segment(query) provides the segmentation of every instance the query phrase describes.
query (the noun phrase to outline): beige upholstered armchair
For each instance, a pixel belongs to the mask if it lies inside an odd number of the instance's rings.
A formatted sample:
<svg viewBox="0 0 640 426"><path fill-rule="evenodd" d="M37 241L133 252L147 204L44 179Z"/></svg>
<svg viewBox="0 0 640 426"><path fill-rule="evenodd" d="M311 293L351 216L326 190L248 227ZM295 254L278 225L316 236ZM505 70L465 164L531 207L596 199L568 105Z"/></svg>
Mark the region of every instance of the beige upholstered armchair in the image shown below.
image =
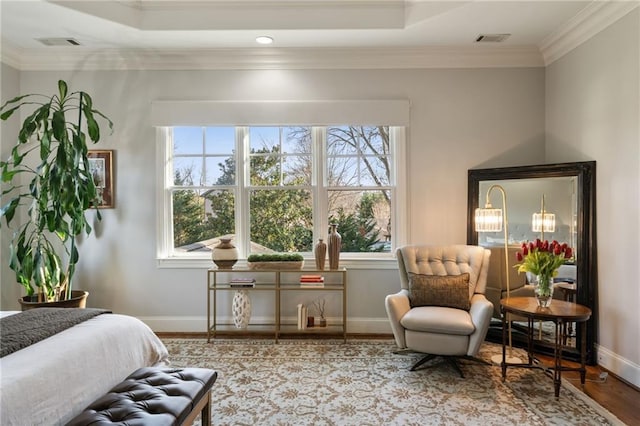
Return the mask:
<svg viewBox="0 0 640 426"><path fill-rule="evenodd" d="M401 289L398 293L386 296L385 305L397 346L401 349L405 349L427 354L411 367L412 371L437 356L441 356L451 363L459 374L464 377L457 360L461 358L487 363L475 358L485 338L491 319L493 306L484 296L490 255L490 251L478 246L458 245L444 246L412 245L398 248L396 252L400 273Z"/></svg>

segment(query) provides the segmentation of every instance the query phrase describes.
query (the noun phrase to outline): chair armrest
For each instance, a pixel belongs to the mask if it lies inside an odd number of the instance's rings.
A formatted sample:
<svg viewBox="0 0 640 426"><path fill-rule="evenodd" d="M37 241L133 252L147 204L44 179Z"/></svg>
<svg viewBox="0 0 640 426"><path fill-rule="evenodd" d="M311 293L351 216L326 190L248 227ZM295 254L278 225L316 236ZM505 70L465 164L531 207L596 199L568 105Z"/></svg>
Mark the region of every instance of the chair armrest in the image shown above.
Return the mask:
<svg viewBox="0 0 640 426"><path fill-rule="evenodd" d="M481 345L485 339L491 319L493 310L493 304L487 300L485 295L476 293L472 298L469 312L472 322L475 327L475 331L470 336L470 340L467 355L470 356L475 356L479 350Z"/></svg>
<svg viewBox="0 0 640 426"><path fill-rule="evenodd" d="M406 344L404 332L404 328L400 323L400 321L411 308L409 302L408 291L403 289L397 293L386 296L385 301L385 306L390 322L397 346L401 349L406 348Z"/></svg>

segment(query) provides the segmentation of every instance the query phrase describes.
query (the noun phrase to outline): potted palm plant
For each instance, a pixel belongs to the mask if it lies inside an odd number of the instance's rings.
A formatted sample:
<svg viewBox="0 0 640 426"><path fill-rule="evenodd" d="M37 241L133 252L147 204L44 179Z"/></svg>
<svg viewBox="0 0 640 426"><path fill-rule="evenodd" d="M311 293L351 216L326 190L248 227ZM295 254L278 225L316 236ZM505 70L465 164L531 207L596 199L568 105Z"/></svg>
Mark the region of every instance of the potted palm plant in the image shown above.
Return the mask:
<svg viewBox="0 0 640 426"><path fill-rule="evenodd" d="M11 99L0 108L0 119L6 120L23 108L34 108L22 122L17 141L7 161L0 161L1 182L5 184L0 205L0 220L3 216L8 227L17 221L10 244L10 268L15 272L17 282L24 287L27 295L20 300L24 309L29 307L24 302L50 302L59 305L65 301L80 296L86 297L86 292L72 291L72 280L79 257L75 239L81 235L89 235L92 229L85 215L86 211L96 205L97 191L89 167L87 137L95 144L100 140L100 128L98 120L106 122L112 131L113 122L94 107L92 99L85 91L69 92L66 81L58 80L58 92L53 95L27 94ZM100 212L96 209L97 220L101 219Z"/></svg>

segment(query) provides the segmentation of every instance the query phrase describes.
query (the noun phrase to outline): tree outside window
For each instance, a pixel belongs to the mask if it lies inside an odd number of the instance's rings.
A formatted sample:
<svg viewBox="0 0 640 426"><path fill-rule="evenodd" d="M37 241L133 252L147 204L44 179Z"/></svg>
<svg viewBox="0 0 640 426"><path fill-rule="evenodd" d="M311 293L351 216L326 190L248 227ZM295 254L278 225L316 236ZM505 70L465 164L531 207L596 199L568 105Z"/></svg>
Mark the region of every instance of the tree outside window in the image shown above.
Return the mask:
<svg viewBox="0 0 640 426"><path fill-rule="evenodd" d="M312 252L314 223L336 223L343 239L343 252L389 252L391 248L392 201L393 197L392 158L388 126L338 126L324 128L325 140L313 140L314 128L301 126L255 126L251 127L173 127L173 185L170 189L172 193L173 244L175 252L207 251L218 237L233 235L238 227L244 227L252 244L243 253L266 251L289 252ZM238 197L244 197L249 219L243 224L244 215L236 210ZM314 211L315 196L328 201L319 211ZM248 158L249 164L238 164L240 158ZM313 169L319 157L322 170Z"/></svg>

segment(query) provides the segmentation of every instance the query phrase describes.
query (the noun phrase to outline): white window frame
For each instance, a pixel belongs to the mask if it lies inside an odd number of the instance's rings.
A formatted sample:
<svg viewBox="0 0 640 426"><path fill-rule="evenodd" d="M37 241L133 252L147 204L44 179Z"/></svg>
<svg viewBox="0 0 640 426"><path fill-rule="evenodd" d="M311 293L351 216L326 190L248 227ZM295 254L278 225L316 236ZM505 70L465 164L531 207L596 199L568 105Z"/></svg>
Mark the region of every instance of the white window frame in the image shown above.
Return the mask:
<svg viewBox="0 0 640 426"><path fill-rule="evenodd" d="M172 149L169 129L174 126L235 126L237 134L236 141L236 151L238 156L236 177L242 180L235 183L240 189L236 193L236 241L242 241L248 247L249 208L247 209L250 188L243 181L248 178L248 153L245 148L248 143L239 143L240 136L248 134L247 128L235 125L226 119L205 119L202 115L203 102L157 102L152 105L152 121L156 128L157 156L157 266L164 268L207 268L213 266L209 256L202 253L178 256L173 251L172 197L170 188L173 184ZM388 124L391 142L392 172L391 181L393 188L391 212L392 222L392 249L390 253L341 253L341 265L353 269L392 269L396 267L394 250L407 242L409 220L406 187L406 125L408 121L408 101L362 101L368 110L393 112L395 124ZM319 238L325 238L329 223L326 208L328 189L325 184L326 126L333 122L341 122L345 125L364 125L374 121L351 120L347 117L341 121L334 119L323 124L312 124L312 154L315 168L312 177L314 220L314 243ZM353 101L344 105L338 101L328 114L354 111ZM214 111L228 111L230 103L214 102ZM240 121L257 126L271 125L257 114L256 122ZM250 105L254 111L265 111L264 102L257 102ZM278 126L302 125L293 117ZM313 263L313 253L305 253L307 260ZM295 102L294 111L300 112L300 104ZM361 105L354 110L360 113L363 109ZM389 122L379 117L379 123ZM238 266L243 266L244 262L241 258ZM205 102L207 108L211 108L211 103ZM320 102L324 107L327 102ZM246 105L241 111L246 112ZM303 106L303 116L306 110ZM404 117L404 121L397 118Z"/></svg>

